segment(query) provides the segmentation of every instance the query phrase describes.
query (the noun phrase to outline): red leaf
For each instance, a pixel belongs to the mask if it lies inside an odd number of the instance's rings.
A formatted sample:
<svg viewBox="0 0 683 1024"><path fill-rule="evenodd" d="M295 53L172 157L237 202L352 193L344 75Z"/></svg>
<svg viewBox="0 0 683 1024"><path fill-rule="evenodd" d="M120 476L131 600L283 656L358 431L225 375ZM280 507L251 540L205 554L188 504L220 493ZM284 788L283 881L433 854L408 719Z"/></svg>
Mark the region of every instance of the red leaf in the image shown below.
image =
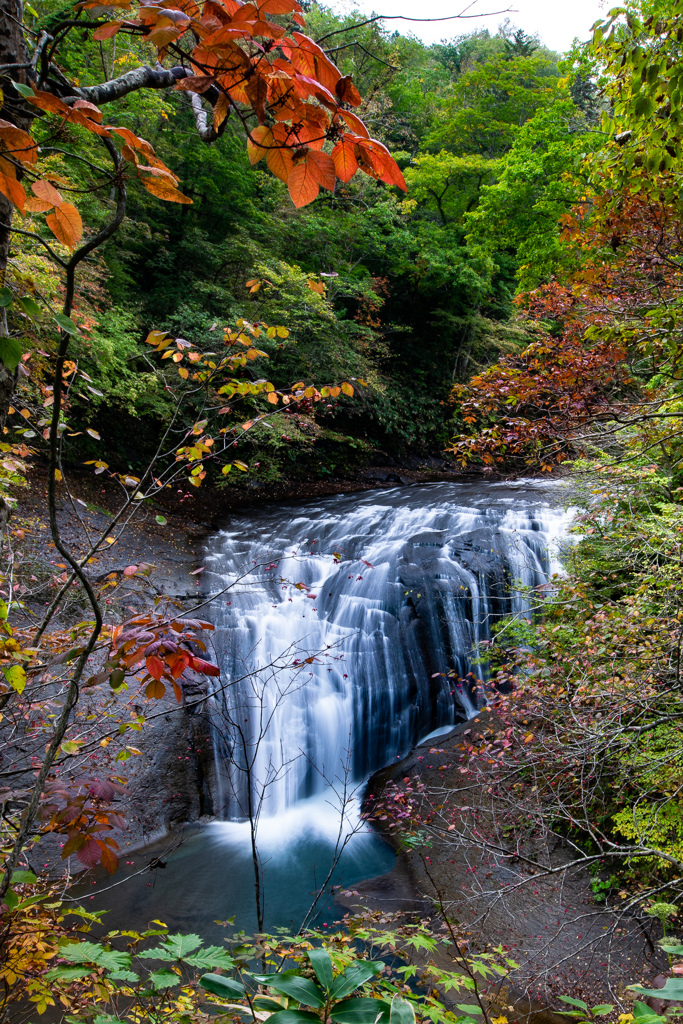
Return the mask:
<svg viewBox="0 0 683 1024"><path fill-rule="evenodd" d="M355 155L355 147L353 142L347 141L347 136L344 136L340 142L333 149L331 155L334 163L336 176L345 183L351 180L358 169L358 162Z"/></svg>
<svg viewBox="0 0 683 1024"><path fill-rule="evenodd" d="M94 867L102 857L104 846L99 841L91 839L86 839L77 854L77 859L87 867Z"/></svg>
<svg viewBox="0 0 683 1024"><path fill-rule="evenodd" d="M335 84L335 92L341 102L346 102L353 106L359 106L362 101L360 94L354 84L351 76L344 76Z"/></svg>
<svg viewBox="0 0 683 1024"><path fill-rule="evenodd" d="M190 664L195 671L211 676L220 676L220 669L216 666L202 659L192 657Z"/></svg>
<svg viewBox="0 0 683 1024"><path fill-rule="evenodd" d="M146 668L150 675L157 681L161 679L166 667L163 660L153 654L152 656L147 657L145 662Z"/></svg>

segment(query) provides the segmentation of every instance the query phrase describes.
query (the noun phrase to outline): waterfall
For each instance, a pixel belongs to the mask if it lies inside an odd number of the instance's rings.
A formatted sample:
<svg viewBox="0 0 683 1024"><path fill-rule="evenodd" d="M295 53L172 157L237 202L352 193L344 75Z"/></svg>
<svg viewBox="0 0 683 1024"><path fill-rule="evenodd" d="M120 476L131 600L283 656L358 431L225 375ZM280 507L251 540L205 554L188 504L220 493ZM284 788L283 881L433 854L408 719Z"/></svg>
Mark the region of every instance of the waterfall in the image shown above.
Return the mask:
<svg viewBox="0 0 683 1024"><path fill-rule="evenodd" d="M242 581L212 602L210 614L215 626L215 652L222 670L221 690L213 697L215 746L222 789L220 816L235 820L257 810L265 817L281 815L303 800L358 781L407 751L420 739L458 723L477 711L477 689L452 677L486 676L485 647L495 620L512 612L522 616L529 606L529 589L541 587L559 567L557 541L564 534L567 514L552 505L553 494L545 482L524 481L518 484L446 483L401 487L256 510L214 535L206 552L204 576L214 594L240 576Z"/></svg>

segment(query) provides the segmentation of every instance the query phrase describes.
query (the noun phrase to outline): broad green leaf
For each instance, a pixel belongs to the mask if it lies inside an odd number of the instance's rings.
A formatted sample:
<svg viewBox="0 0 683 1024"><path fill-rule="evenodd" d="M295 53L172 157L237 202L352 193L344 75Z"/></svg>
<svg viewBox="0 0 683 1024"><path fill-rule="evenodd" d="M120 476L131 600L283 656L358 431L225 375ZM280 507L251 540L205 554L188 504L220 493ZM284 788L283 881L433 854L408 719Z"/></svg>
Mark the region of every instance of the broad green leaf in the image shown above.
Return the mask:
<svg viewBox="0 0 683 1024"><path fill-rule="evenodd" d="M310 1022L316 1022L320 1024L320 1018L314 1013L308 1011L285 1009L287 1010L281 1010L272 1014L268 1017L268 1024L310 1024Z"/></svg>
<svg viewBox="0 0 683 1024"><path fill-rule="evenodd" d="M10 305L12 300L12 293L9 288L4 287L0 289L0 307L6 307Z"/></svg>
<svg viewBox="0 0 683 1024"><path fill-rule="evenodd" d="M89 976L95 969L94 967L90 969L81 967L69 967L63 966L52 969L43 976L48 980L57 980L74 981Z"/></svg>
<svg viewBox="0 0 683 1024"><path fill-rule="evenodd" d="M588 1010L587 1003L582 1000L572 997L564 995L560 995L560 999L565 1002L572 1005L576 1006L586 1011Z"/></svg>
<svg viewBox="0 0 683 1024"><path fill-rule="evenodd" d="M53 320L67 333L73 335L77 335L81 333L79 328L77 326L69 317L62 313L58 313L53 315Z"/></svg>
<svg viewBox="0 0 683 1024"><path fill-rule="evenodd" d="M383 966L383 962L367 961L353 963L343 972L337 976L330 990L330 995L335 999L343 999L375 975L380 972Z"/></svg>
<svg viewBox="0 0 683 1024"><path fill-rule="evenodd" d="M308 956L318 980L325 990L329 992L333 983L333 972L331 959L327 951L321 948L308 950Z"/></svg>
<svg viewBox="0 0 683 1024"><path fill-rule="evenodd" d="M244 985L230 978L211 973L203 976L199 982L202 987L213 994L227 999L244 998L245 994L245 990Z"/></svg>
<svg viewBox="0 0 683 1024"><path fill-rule="evenodd" d="M264 984L276 991L292 997L302 1004L315 1007L322 1007L325 1003L325 998L322 991L313 981L302 977L295 971L289 971L270 975L252 975L259 983Z"/></svg>
<svg viewBox="0 0 683 1024"><path fill-rule="evenodd" d="M162 515L157 515L155 518L157 523L161 525L166 525L167 523L167 519Z"/></svg>
<svg viewBox="0 0 683 1024"><path fill-rule="evenodd" d="M411 1003L397 995L392 998L390 1016L390 1024L415 1024L415 1014L414 1009Z"/></svg>
<svg viewBox="0 0 683 1024"><path fill-rule="evenodd" d="M36 319L41 317L43 312L41 308L36 301L27 296L18 297L18 302L26 314L32 319Z"/></svg>
<svg viewBox="0 0 683 1024"><path fill-rule="evenodd" d="M660 1024L660 1022L664 1022L667 1018L657 1015L647 1004L635 1000L633 1009L634 1019L640 1024Z"/></svg>
<svg viewBox="0 0 683 1024"><path fill-rule="evenodd" d="M7 368L12 371L15 369L21 360L22 350L20 342L15 338L4 337L0 339L0 359Z"/></svg>
<svg viewBox="0 0 683 1024"><path fill-rule="evenodd" d="M18 82L14 81L12 83L17 92L25 98L34 96L34 92L30 87ZM30 13L36 16L35 13L31 7L27 6L26 9Z"/></svg>
<svg viewBox="0 0 683 1024"><path fill-rule="evenodd" d="M683 955L683 945L671 945L661 942L660 944L660 948L669 954L676 955Z"/></svg>
<svg viewBox="0 0 683 1024"><path fill-rule="evenodd" d="M482 1015L482 1010L478 1005L474 1004L457 1004L457 1009L458 1009L465 1013Z"/></svg>
<svg viewBox="0 0 683 1024"><path fill-rule="evenodd" d="M601 1004L591 1008L591 1014L599 1016L604 1016L610 1013L615 1007L611 1004Z"/></svg>
<svg viewBox="0 0 683 1024"><path fill-rule="evenodd" d="M648 989L637 985L629 986L630 990L638 993L638 994L666 1000L683 1000L683 978L668 978L663 988L659 989Z"/></svg>
<svg viewBox="0 0 683 1024"><path fill-rule="evenodd" d="M253 1004L256 1009L263 1010L267 1010L273 1012L277 1012L283 1009L282 1004L271 998L266 996L258 996L253 999Z"/></svg>
<svg viewBox="0 0 683 1024"><path fill-rule="evenodd" d="M12 874L11 880L12 884L31 884L37 881L36 875L31 870L15 870Z"/></svg>
<svg viewBox="0 0 683 1024"><path fill-rule="evenodd" d="M336 1004L330 1013L330 1018L338 1024L376 1024L388 1024L390 1018L391 1004L384 1000L364 997L345 999Z"/></svg>

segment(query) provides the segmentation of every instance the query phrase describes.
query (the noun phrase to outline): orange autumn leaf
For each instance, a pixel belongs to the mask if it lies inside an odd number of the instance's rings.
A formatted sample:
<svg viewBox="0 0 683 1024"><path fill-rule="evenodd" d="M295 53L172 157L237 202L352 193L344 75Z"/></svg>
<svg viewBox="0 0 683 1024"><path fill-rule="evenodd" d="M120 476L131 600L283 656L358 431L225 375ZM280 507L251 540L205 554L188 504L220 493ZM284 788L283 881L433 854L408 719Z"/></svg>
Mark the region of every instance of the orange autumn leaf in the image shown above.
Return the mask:
<svg viewBox="0 0 683 1024"><path fill-rule="evenodd" d="M76 207L69 203L63 203L55 208L54 212L45 218L48 226L58 240L70 248L73 249L82 236L82 223L80 215Z"/></svg>
<svg viewBox="0 0 683 1024"><path fill-rule="evenodd" d="M4 195L23 213L26 199L26 194L24 189L20 182L15 177L5 173L0 169L0 191Z"/></svg>
<svg viewBox="0 0 683 1024"><path fill-rule="evenodd" d="M147 177L141 179L144 186L151 194L163 200L185 204L192 204L193 200L185 196L177 189L169 178L163 177Z"/></svg>
<svg viewBox="0 0 683 1024"><path fill-rule="evenodd" d="M340 142L334 147L331 154L334 164L336 176L345 183L349 182L358 170L358 162L355 155L355 148L353 142L347 141L348 137L344 136Z"/></svg>
<svg viewBox="0 0 683 1024"><path fill-rule="evenodd" d="M309 151L307 158L307 163L311 173L319 185L331 191L334 190L336 177L334 159L329 155L320 151Z"/></svg>
<svg viewBox="0 0 683 1024"><path fill-rule="evenodd" d="M61 194L54 187L49 181L43 179L35 182L31 185L31 189L36 197L47 202L52 206L59 206L63 201Z"/></svg>
<svg viewBox="0 0 683 1024"><path fill-rule="evenodd" d="M273 134L270 128L265 125L259 125L252 130L247 140L247 151L251 165L255 164L265 157L274 140Z"/></svg>
<svg viewBox="0 0 683 1024"><path fill-rule="evenodd" d="M300 208L310 203L317 197L319 190L319 185L307 162L302 162L292 168L287 181L290 196L295 206Z"/></svg>

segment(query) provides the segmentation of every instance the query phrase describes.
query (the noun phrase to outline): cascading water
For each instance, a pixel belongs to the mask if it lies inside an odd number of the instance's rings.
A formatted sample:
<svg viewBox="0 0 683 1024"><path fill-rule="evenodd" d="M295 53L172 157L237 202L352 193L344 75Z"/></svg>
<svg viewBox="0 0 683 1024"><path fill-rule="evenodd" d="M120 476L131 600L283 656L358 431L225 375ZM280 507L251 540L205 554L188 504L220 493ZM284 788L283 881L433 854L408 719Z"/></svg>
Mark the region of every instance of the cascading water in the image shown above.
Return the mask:
<svg viewBox="0 0 683 1024"><path fill-rule="evenodd" d="M347 799L369 774L430 734L466 718L476 707L469 690L440 673L482 674L485 666L475 662L497 616L529 609L526 588L541 587L558 568L556 546L565 531L567 516L557 507L556 493L546 482L522 481L516 484L435 484L407 487L256 510L243 515L211 539L202 576L213 594L246 569L249 578L211 603L222 686L213 701L219 793L214 793L218 820L189 835L150 882L148 872L131 877L109 904L108 927L143 927L156 918L181 931L197 931L208 940L222 942L225 931L216 920L234 917L236 926L249 932L256 928L254 872L247 811L256 816L266 927L299 928L329 871L341 834L354 833L334 871L333 883L347 886L390 870L395 855L359 818L358 794ZM317 905L321 921L333 921L338 912L328 892ZM255 568L276 559L276 571ZM266 784L265 800L259 807L260 787ZM150 857L142 850L140 869Z"/></svg>
<svg viewBox="0 0 683 1024"><path fill-rule="evenodd" d="M285 508L261 510L214 535L207 553L205 578L215 592L246 571L272 561L276 569L255 569L234 592L216 599L211 607L217 656L225 680L243 680L217 694L215 737L223 818L240 819L256 806L263 817L275 816L345 780L358 782L411 748L420 738L461 721L476 710L478 695L471 685L454 682L450 669L463 680L486 673L481 644L490 638L493 622L511 612L523 614L529 605L529 589L542 587L557 568L557 539L565 530L566 514L550 506L543 485L526 480L519 485L432 484L333 498Z"/></svg>

